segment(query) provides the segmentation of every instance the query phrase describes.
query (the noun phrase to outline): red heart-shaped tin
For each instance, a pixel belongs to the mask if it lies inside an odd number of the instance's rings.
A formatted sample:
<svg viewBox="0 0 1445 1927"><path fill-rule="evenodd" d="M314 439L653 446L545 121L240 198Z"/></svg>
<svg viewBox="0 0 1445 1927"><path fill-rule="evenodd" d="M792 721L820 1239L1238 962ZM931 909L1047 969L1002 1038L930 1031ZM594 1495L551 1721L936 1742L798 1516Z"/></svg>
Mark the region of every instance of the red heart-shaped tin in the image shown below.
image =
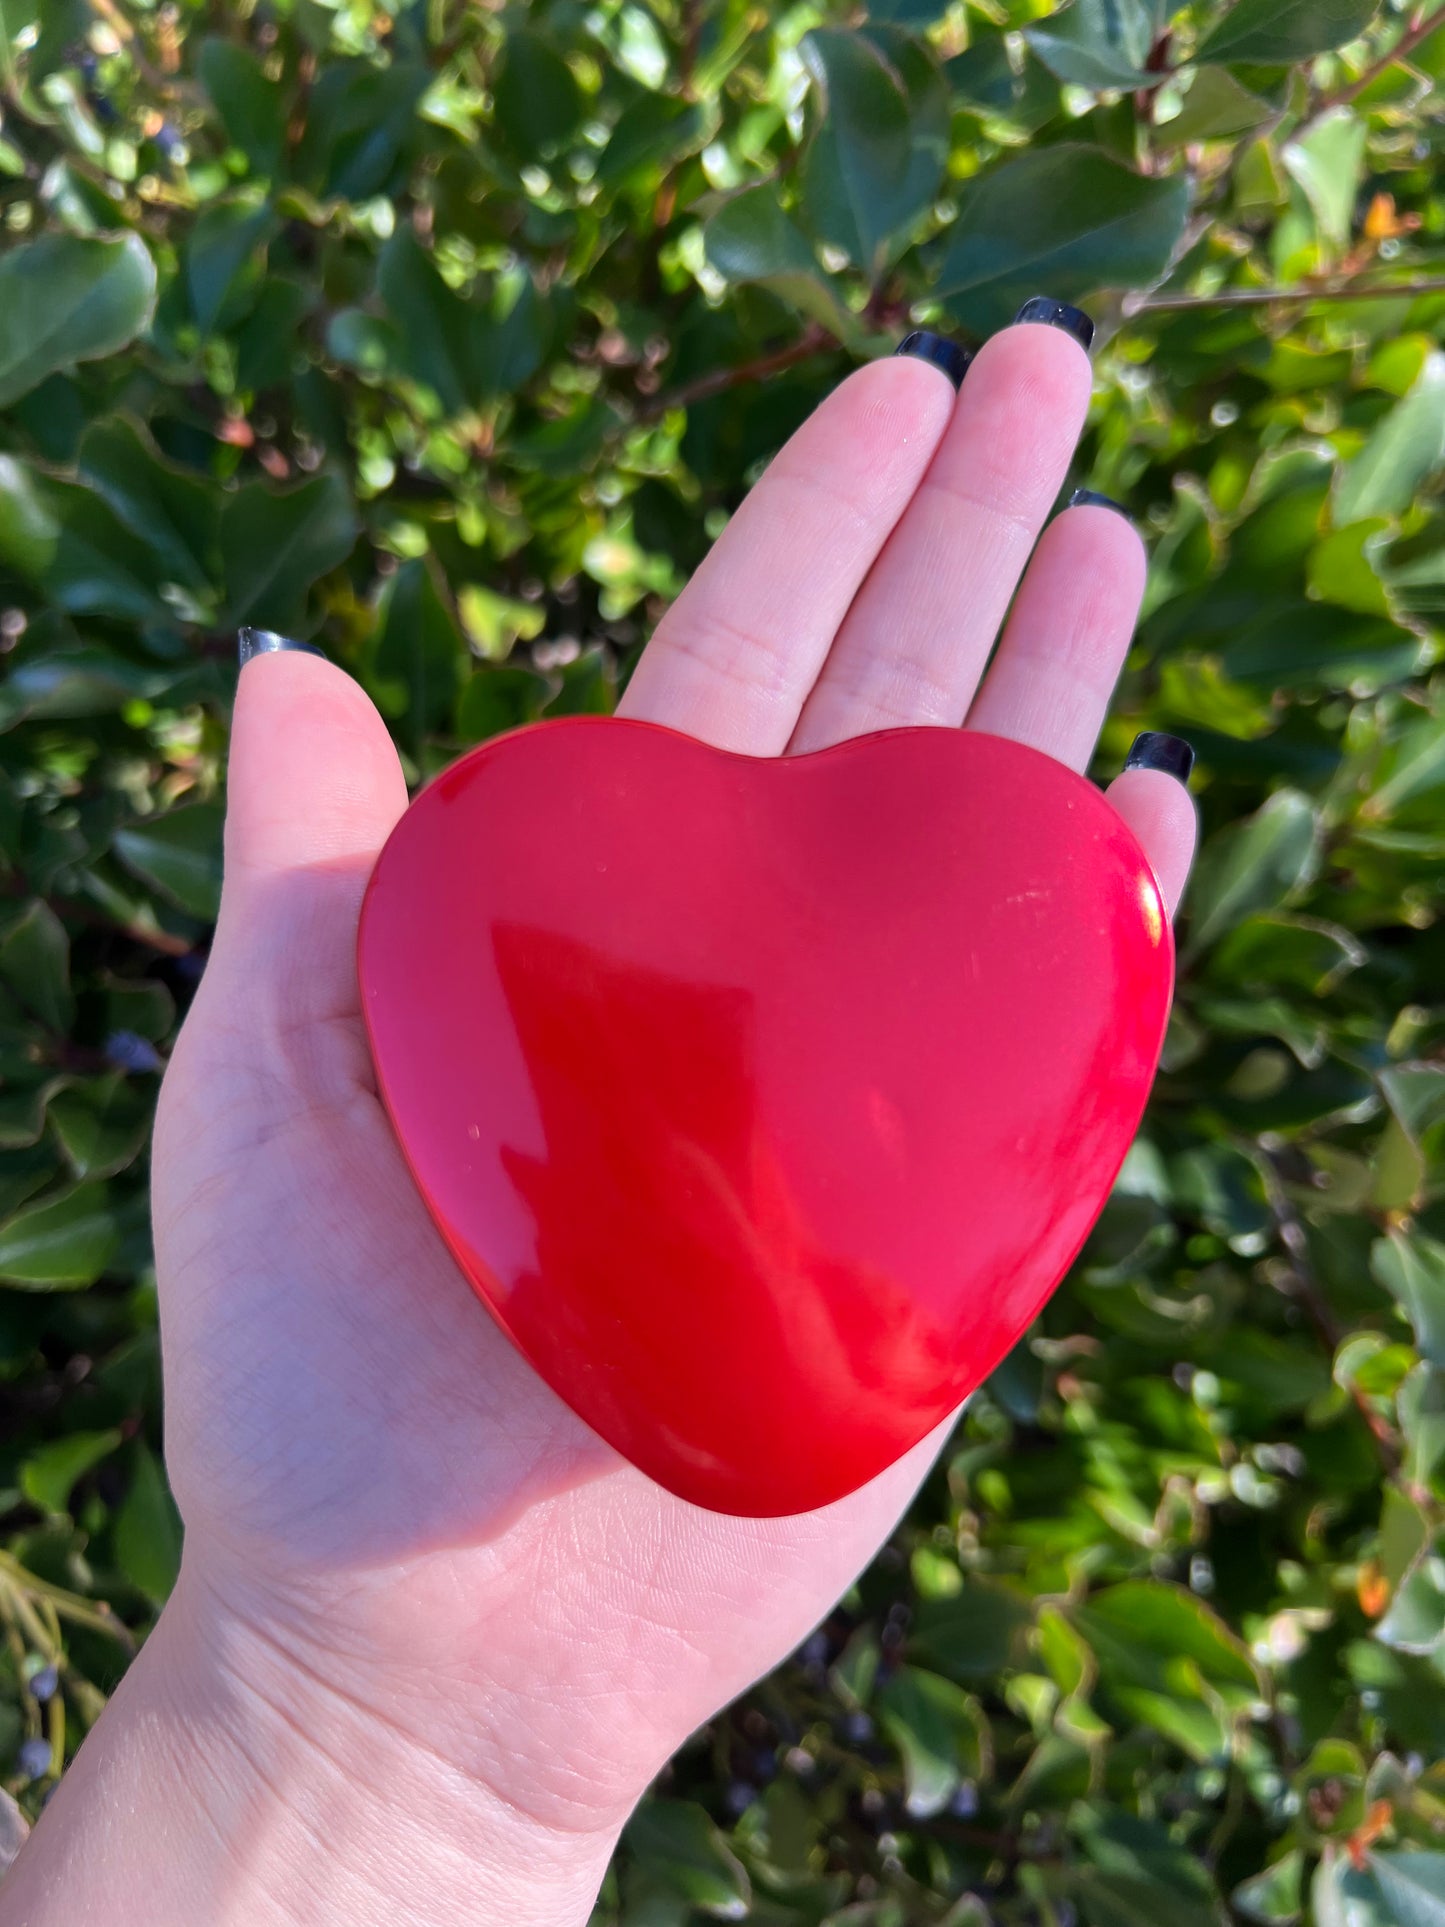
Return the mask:
<svg viewBox="0 0 1445 1927"><path fill-rule="evenodd" d="M926 728L889 730L799 758L759 759L722 752L652 724L582 717L539 724L478 747L433 781L406 812L379 857L363 908L357 965L380 1089L414 1178L461 1270L534 1367L589 1425L666 1488L711 1509L758 1516L802 1512L845 1495L887 1466L952 1410L1014 1343L1061 1278L1099 1212L1137 1126L1162 1044L1172 985L1173 942L1155 878L1130 831L1093 785L1035 750L979 733Z"/></svg>

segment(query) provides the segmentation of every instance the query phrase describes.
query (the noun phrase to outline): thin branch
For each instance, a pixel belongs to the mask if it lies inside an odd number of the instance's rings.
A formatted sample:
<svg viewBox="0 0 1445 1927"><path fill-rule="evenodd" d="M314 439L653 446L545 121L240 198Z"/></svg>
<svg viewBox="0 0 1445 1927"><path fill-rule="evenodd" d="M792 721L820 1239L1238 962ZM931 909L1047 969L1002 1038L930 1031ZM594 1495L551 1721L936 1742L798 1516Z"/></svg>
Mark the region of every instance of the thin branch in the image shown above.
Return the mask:
<svg viewBox="0 0 1445 1927"><path fill-rule="evenodd" d="M114 1639L132 1655L136 1650L136 1638L105 1600L90 1601L42 1579L21 1565L13 1555L0 1550L0 1583L13 1601L18 1598L32 1605L38 1602L49 1602L61 1616Z"/></svg>
<svg viewBox="0 0 1445 1927"><path fill-rule="evenodd" d="M1426 13L1418 10L1412 23L1393 46L1368 66L1354 81L1322 97L1295 130L1290 138L1298 138L1299 134L1336 107L1350 104L1390 67L1408 58L1409 54L1439 26L1445 25L1445 6Z"/></svg>
<svg viewBox="0 0 1445 1927"><path fill-rule="evenodd" d="M689 100L695 98L694 83L703 27L703 13L700 0L684 0L684 33L679 78L682 97Z"/></svg>
<svg viewBox="0 0 1445 1927"><path fill-rule="evenodd" d="M0 897L40 898L59 918L69 917L88 925L125 938L170 957L177 958L191 955L198 947L193 941L137 921L124 921L111 917L97 906L77 896L56 894L50 895L35 890L18 870L12 870L10 878L0 882Z"/></svg>
<svg viewBox="0 0 1445 1927"><path fill-rule="evenodd" d="M812 357L832 341L828 331L815 322L809 326L799 340L787 347L735 366L716 370L668 393L649 400L639 412L642 420L654 420L674 408L685 407L695 402L766 377Z"/></svg>
<svg viewBox="0 0 1445 1927"><path fill-rule="evenodd" d="M1377 299L1408 298L1432 294L1445 294L1445 277L1425 277L1410 281L1366 286L1350 285L1330 287L1226 289L1214 294L1146 298L1137 302L1125 301L1123 311L1127 319L1139 313L1269 305L1285 303L1306 305L1318 302L1351 302Z"/></svg>

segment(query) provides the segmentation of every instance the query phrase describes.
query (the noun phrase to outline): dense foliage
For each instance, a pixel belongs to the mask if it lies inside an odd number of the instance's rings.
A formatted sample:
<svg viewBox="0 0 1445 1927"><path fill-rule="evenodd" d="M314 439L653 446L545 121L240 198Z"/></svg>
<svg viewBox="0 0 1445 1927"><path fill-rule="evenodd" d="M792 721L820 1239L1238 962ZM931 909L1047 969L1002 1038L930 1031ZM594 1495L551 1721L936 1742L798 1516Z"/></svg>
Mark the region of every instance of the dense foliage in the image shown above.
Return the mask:
<svg viewBox="0 0 1445 1927"><path fill-rule="evenodd" d="M1184 922L1178 1010L1146 1130L1070 1284L979 1397L896 1542L798 1657L686 1748L630 1830L599 1909L602 1922L1073 1923L1445 1924L1445 680L1438 669L1445 604L1445 280L1441 24L1404 0L1072 0L890 0L872 10L700 0L409 0L0 0L0 1148L0 1778L33 1814L169 1588L179 1537L164 1480L144 1146L160 1071L203 962L218 885L220 797L237 623L313 635L376 695L418 780L470 743L534 715L608 709L647 629L771 450L848 366L924 320L976 338L1033 292L1088 299L1101 322L1096 402L1077 477L1132 504L1154 552L1148 612L1097 767L1108 775L1140 725L1183 731L1197 744L1205 851Z"/></svg>

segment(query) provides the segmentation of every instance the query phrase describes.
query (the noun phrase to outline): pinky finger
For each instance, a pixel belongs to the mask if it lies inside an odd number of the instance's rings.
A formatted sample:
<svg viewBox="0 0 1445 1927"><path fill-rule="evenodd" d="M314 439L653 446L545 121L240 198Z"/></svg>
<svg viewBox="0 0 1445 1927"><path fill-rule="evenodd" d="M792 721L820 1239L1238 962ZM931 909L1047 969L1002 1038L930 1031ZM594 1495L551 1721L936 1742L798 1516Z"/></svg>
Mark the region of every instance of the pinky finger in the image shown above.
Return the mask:
<svg viewBox="0 0 1445 1927"><path fill-rule="evenodd" d="M1109 787L1107 797L1135 835L1153 869L1171 917L1176 913L1192 863L1197 837L1197 818L1194 804L1185 785L1193 760L1193 751L1180 738L1148 732L1138 738L1122 773Z"/></svg>

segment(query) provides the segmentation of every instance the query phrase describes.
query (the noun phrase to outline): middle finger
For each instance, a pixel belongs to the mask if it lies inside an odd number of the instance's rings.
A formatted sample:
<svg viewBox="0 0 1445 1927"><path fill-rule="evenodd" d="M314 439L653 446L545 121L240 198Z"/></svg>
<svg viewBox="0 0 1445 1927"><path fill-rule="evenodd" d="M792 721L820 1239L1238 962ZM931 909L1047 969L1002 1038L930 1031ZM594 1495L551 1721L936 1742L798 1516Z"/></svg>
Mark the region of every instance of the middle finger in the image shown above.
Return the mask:
<svg viewBox="0 0 1445 1927"><path fill-rule="evenodd" d="M789 749L803 753L875 729L903 724L961 724L1026 560L1064 479L1085 419L1092 382L1085 342L1093 329L1082 312L1046 302L1025 307L1047 310L1052 320L1011 326L985 344L966 374L951 422L916 493L854 599L800 718Z"/></svg>

